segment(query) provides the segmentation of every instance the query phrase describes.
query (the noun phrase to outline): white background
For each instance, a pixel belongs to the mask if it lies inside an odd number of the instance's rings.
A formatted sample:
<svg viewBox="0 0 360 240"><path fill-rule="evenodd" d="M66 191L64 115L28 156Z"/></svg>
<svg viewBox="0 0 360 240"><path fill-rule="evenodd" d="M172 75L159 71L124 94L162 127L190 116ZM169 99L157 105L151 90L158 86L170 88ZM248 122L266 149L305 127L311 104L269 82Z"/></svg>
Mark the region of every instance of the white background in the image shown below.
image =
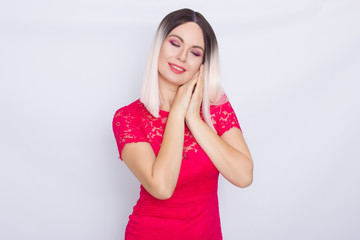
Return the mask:
<svg viewBox="0 0 360 240"><path fill-rule="evenodd" d="M139 183L119 158L111 125L114 111L138 98L145 65L152 37L160 21L167 13L180 8L189 7L202 13L214 28L219 42L223 86L236 112L255 163L254 182L249 188L237 189L221 177L219 187L219 199L224 240L354 239L360 239L359 223L360 219L360 138L360 96L360 2L353 0L309 0L287 1L283 0L223 1L147 1L83 0L49 1L1 0L0 5L0 159L0 239L5 240L61 240L65 239L108 240L122 239L127 221L139 193Z"/></svg>

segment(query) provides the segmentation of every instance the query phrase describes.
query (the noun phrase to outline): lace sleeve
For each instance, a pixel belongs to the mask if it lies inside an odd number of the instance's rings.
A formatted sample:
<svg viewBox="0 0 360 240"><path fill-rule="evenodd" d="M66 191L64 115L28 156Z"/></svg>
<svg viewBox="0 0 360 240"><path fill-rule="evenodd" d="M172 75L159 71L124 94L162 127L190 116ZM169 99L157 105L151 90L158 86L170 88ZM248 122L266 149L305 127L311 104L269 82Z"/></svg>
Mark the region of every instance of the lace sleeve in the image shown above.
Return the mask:
<svg viewBox="0 0 360 240"><path fill-rule="evenodd" d="M234 127L238 128L241 132L242 131L235 113L229 101L226 102L218 107L217 118L217 127L218 135L221 136L227 131Z"/></svg>
<svg viewBox="0 0 360 240"><path fill-rule="evenodd" d="M145 135L141 128L139 116L136 112L122 108L115 112L112 124L115 137L119 153L119 157L122 161L121 154L124 147L126 143L143 142L147 142Z"/></svg>

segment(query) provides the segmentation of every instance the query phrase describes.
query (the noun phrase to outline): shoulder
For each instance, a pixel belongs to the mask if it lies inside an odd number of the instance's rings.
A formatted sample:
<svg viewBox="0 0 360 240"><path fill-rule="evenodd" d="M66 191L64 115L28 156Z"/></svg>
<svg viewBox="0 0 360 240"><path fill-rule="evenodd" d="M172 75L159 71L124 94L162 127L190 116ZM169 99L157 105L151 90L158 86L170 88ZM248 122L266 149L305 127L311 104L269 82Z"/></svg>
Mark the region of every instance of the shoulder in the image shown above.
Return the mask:
<svg viewBox="0 0 360 240"><path fill-rule="evenodd" d="M144 107L140 101L137 100L126 106L122 107L116 111L112 122L113 130L118 147L119 152L119 156L121 159L121 154L125 144L135 142L146 142L146 137L141 126L141 123L144 110L143 109Z"/></svg>
<svg viewBox="0 0 360 240"><path fill-rule="evenodd" d="M238 128L241 130L236 114L231 104L227 98L221 102L215 105L211 105L210 107L210 111L213 123L214 126L217 131L218 135L220 136L227 131L234 127Z"/></svg>
<svg viewBox="0 0 360 240"><path fill-rule="evenodd" d="M141 103L139 99L138 99L128 105L122 107L115 112L112 123L113 123L113 129L123 126L123 127L137 125L141 120L144 112L145 106Z"/></svg>
<svg viewBox="0 0 360 240"><path fill-rule="evenodd" d="M114 115L114 119L116 119L128 117L138 117L144 108L144 106L140 101L140 99L138 99L128 105L124 106L117 110L116 111Z"/></svg>
<svg viewBox="0 0 360 240"><path fill-rule="evenodd" d="M235 112L234 111L230 102L226 95L223 95L218 102L218 103L215 104L210 106L210 112L213 117L217 117L220 115L225 113L226 114L233 112Z"/></svg>

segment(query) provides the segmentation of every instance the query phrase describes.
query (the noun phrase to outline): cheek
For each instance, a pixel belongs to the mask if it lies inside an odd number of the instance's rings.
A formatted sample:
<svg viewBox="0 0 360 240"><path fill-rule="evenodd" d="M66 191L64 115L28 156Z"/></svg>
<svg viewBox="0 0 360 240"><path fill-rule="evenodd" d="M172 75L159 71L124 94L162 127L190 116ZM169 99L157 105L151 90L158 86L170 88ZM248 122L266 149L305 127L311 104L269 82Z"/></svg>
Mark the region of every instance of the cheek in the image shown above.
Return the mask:
<svg viewBox="0 0 360 240"><path fill-rule="evenodd" d="M160 62L161 60L162 62L165 57L164 53L164 49L162 47L159 53L158 61Z"/></svg>
<svg viewBox="0 0 360 240"><path fill-rule="evenodd" d="M190 56L188 60L191 65L196 67L199 68L201 66L203 58L202 56L195 56L191 54L193 53L189 53Z"/></svg>
<svg viewBox="0 0 360 240"><path fill-rule="evenodd" d="M159 60L164 60L162 59L166 58L168 51L166 48L166 45L163 44L160 49L159 56Z"/></svg>
<svg viewBox="0 0 360 240"><path fill-rule="evenodd" d="M170 57L175 54L176 51L174 47L169 46L168 44L164 44L161 48L160 53L163 57L167 58Z"/></svg>
<svg viewBox="0 0 360 240"><path fill-rule="evenodd" d="M192 61L190 65L192 66L191 69L191 71L196 73L199 69L201 65L202 61L200 58L200 60L198 59L194 59L196 60Z"/></svg>
<svg viewBox="0 0 360 240"><path fill-rule="evenodd" d="M160 51L158 59L158 68L164 68L165 63L167 66L167 57L165 56L163 51Z"/></svg>
<svg viewBox="0 0 360 240"><path fill-rule="evenodd" d="M200 65L198 65L194 66L189 72L188 70L188 76L190 79L194 77L197 72L199 71Z"/></svg>

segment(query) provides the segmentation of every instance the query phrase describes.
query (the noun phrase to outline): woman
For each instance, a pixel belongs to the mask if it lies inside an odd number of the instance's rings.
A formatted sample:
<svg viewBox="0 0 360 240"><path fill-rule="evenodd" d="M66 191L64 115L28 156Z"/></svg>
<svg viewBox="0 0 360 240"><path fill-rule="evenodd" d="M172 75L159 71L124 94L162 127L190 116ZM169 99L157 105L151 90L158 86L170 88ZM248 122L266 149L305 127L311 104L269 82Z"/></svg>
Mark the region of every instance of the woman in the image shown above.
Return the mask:
<svg viewBox="0 0 360 240"><path fill-rule="evenodd" d="M169 14L162 20L155 36L144 80L141 98L117 111L113 121L113 128L121 158L141 183L140 197L130 216L124 239L222 239L219 214L217 190L219 172L233 184L239 187L246 187L252 183L253 162L235 114L219 84L219 65L217 41L211 26L201 14L188 9L182 9Z"/></svg>

